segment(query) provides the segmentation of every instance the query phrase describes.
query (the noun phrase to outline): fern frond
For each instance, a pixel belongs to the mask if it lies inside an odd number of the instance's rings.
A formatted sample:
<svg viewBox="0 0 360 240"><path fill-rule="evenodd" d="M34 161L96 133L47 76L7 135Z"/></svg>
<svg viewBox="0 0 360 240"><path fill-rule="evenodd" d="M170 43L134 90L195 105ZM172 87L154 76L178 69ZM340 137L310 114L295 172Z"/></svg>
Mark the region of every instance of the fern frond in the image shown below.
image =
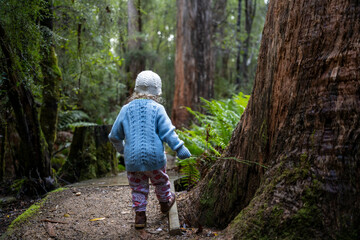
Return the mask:
<svg viewBox="0 0 360 240"><path fill-rule="evenodd" d="M244 111L250 96L239 93L238 95L234 96L230 99L222 100L207 100L201 97L202 107L206 110L207 114L205 114L195 111L190 108L186 109L197 119L197 124L193 123L189 129L178 130L177 132L179 136L185 143L194 157L179 161L181 168L181 173L185 176L183 181L187 187L193 185L200 179L200 173L197 168L198 162L204 158L195 156L207 155L206 159L216 159L222 154L217 150L221 149L225 149L231 138L233 130L236 126L240 119L241 115Z"/></svg>

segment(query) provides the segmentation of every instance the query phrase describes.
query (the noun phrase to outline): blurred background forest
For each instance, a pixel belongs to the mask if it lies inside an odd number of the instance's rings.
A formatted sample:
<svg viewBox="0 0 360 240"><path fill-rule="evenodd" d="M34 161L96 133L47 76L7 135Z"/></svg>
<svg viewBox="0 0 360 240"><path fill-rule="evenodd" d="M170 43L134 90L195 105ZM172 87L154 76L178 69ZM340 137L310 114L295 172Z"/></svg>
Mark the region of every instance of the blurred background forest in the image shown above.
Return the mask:
<svg viewBox="0 0 360 240"><path fill-rule="evenodd" d="M150 69L159 74L163 82L163 90L164 104L169 115L172 115L176 75L177 33L181 1L171 0L164 1L158 0L143 1L139 0L68 0L64 1L34 0L28 1L0 0L0 24L1 36L0 121L1 165L0 180L16 177L28 176L45 178L50 175L46 172L29 173L33 166L41 165L46 169L59 167L55 157L61 150L65 159L68 152L64 152L70 145L69 137L76 126L87 126L112 124L122 106L131 93L137 73L142 70ZM239 93L251 94L256 68L257 59L267 8L267 0L218 0L216 1L199 1L196 12L204 8L212 14L206 20L210 23L212 31L207 32L210 45L212 70L213 92L207 96L196 96L223 101L219 106L224 106L235 96L235 104ZM199 84L198 89L204 88L209 85L206 81ZM183 31L193 31L192 27L187 28L186 21ZM229 107L238 111L238 107L231 107L234 101L230 101ZM42 159L36 162L29 164L30 159ZM233 127L238 122L237 118L232 122ZM52 166L47 163L48 159L52 159ZM210 106L215 102L204 102ZM23 136L28 136L27 144ZM40 151L25 150L33 148ZM42 145L44 137L47 143ZM207 28L198 24L200 28ZM183 98L192 97L184 95Z"/></svg>
<svg viewBox="0 0 360 240"><path fill-rule="evenodd" d="M163 85L163 96L166 101L166 108L170 115L174 90L174 82L176 22L177 9L175 0L168 1L154 0L141 2L140 10L142 26L136 37L141 39L142 43L141 49L128 49L128 24L127 1L54 1L55 19L54 31L56 42L56 51L63 78L61 85L61 110L83 110L89 117L89 121L101 124L112 124L121 106L129 95L127 87L129 79L129 67L133 59L140 58L145 60L145 69L151 69L162 77ZM257 3L250 35L250 43L245 47L245 42L248 36L245 30L245 14L243 14L239 33L237 32L238 0L228 1L224 18L218 33L214 36L214 43L216 64L215 77L215 98L229 98L237 92L236 79L238 74L241 79L241 73L236 68L236 60L240 51L240 65L244 61L249 73L247 85L241 85L239 89L245 93L250 94L255 73L256 65L262 30L266 13L266 4L262 1L253 1ZM246 50L248 52L247 59L242 58ZM242 1L242 12L245 8L245 1Z"/></svg>

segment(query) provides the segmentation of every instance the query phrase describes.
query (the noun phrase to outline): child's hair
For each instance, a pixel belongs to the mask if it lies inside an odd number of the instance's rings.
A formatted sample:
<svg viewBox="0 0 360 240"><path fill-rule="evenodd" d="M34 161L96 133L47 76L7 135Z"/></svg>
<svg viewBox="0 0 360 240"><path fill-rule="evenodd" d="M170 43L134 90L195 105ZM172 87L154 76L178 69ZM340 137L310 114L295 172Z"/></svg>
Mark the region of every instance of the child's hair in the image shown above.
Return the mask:
<svg viewBox="0 0 360 240"><path fill-rule="evenodd" d="M135 92L133 92L133 94L127 99L126 103L128 103L136 99L149 99L153 100L158 103L163 104L164 101L162 97L160 96L151 95L143 94Z"/></svg>

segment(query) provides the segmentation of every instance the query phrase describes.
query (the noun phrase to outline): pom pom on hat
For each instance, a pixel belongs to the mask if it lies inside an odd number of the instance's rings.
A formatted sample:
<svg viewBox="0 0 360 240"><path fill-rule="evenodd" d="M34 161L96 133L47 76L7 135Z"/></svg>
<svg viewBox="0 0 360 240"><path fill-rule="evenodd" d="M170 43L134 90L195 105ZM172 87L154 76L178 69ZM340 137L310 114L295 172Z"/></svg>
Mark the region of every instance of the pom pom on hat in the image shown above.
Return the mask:
<svg viewBox="0 0 360 240"><path fill-rule="evenodd" d="M140 94L152 95L156 96L161 95L162 92L161 87L162 89L162 84L161 79L158 74L155 73L149 70L147 70L139 73L136 79L134 91Z"/></svg>

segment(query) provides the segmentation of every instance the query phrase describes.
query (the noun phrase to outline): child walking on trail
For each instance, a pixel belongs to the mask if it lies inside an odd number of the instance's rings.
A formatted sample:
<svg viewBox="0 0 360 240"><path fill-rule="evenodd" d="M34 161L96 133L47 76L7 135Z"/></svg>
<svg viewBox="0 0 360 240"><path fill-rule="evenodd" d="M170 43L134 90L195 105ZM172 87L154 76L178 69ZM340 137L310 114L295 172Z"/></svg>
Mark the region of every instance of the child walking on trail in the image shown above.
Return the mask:
<svg viewBox="0 0 360 240"><path fill-rule="evenodd" d="M132 190L132 200L136 215L135 218L135 228L144 228L146 225L146 209L149 190L149 179L155 187L155 192L160 204L161 211L166 214L175 202L175 193L171 192L169 178L166 172L166 156L164 150L163 142L167 143L171 149L177 152L177 156L182 160L191 156L189 150L184 146L184 142L179 139L174 127L163 106L158 102L160 98L162 85L160 77L155 73L151 71L143 71L137 75L135 86L134 93L127 104L123 106L114 123L111 131L109 135L109 139L118 152L124 149L125 166L129 183ZM123 140L126 142L123 147Z"/></svg>

